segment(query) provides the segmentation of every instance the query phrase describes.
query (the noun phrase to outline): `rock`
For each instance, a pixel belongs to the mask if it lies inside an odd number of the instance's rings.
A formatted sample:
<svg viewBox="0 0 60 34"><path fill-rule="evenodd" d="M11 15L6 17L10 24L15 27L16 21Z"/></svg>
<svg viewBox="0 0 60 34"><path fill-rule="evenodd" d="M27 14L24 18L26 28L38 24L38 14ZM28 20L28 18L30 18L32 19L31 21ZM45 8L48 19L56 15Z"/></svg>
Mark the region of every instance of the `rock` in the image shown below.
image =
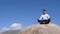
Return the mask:
<svg viewBox="0 0 60 34"><path fill-rule="evenodd" d="M37 24L29 26L20 32L19 34L60 34L60 27L54 24L50 24L44 25L45 24L39 25L41 24Z"/></svg>

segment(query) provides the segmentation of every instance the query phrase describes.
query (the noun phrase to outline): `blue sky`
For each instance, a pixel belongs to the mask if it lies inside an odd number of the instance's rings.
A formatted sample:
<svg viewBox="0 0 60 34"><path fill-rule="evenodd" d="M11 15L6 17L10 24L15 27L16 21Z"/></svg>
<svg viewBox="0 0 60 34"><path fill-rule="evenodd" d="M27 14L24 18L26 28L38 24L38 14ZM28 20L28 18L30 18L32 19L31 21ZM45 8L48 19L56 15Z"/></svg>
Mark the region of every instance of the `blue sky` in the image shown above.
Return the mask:
<svg viewBox="0 0 60 34"><path fill-rule="evenodd" d="M22 24L23 29L24 28L29 25L34 24L38 24L38 23L36 19L42 14L42 11L45 7L46 9L48 14L50 15L51 19L51 23L53 23L59 25L60 25L60 15L59 17L60 13L60 0L0 0L0 30L4 27L8 27L12 24L14 23L18 23Z"/></svg>

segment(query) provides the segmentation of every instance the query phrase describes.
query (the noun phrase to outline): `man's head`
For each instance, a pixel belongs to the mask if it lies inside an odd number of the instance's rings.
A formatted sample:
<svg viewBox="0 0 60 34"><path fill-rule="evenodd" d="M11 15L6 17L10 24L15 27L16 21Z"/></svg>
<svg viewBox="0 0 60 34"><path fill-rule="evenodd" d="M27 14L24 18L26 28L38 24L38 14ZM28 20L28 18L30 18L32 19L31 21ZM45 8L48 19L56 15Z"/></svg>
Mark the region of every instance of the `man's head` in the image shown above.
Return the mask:
<svg viewBox="0 0 60 34"><path fill-rule="evenodd" d="M46 9L44 9L43 12L43 14L46 14Z"/></svg>

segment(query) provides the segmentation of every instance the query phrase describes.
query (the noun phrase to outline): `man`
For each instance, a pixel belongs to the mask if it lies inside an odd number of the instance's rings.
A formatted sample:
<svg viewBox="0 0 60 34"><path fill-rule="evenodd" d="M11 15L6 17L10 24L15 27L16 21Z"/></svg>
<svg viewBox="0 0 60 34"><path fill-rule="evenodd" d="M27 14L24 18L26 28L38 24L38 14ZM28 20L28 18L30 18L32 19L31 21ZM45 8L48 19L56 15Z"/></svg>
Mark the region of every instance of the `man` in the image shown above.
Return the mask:
<svg viewBox="0 0 60 34"><path fill-rule="evenodd" d="M50 16L47 14L45 9L44 8L43 13L39 19L38 20L39 23L42 24L49 24L50 20Z"/></svg>

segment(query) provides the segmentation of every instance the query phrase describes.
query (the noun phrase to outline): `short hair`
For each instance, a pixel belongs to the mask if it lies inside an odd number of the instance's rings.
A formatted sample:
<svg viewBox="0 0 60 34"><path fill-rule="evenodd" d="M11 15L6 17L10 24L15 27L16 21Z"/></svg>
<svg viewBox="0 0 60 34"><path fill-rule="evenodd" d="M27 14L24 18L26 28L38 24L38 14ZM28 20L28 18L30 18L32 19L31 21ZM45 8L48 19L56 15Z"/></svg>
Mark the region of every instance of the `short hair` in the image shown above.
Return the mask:
<svg viewBox="0 0 60 34"><path fill-rule="evenodd" d="M46 9L43 9L43 11L46 11Z"/></svg>

